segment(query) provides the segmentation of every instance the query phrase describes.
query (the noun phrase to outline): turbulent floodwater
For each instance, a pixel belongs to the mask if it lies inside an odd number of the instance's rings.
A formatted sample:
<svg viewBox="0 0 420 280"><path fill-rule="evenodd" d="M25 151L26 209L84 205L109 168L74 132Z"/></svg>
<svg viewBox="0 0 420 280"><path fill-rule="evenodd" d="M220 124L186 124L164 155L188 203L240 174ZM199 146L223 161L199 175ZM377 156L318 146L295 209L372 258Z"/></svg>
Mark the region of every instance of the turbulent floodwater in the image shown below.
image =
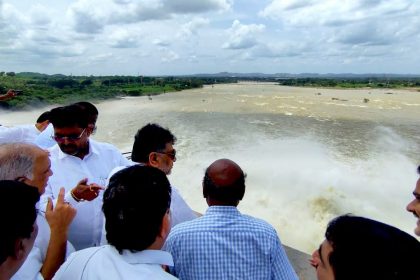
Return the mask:
<svg viewBox="0 0 420 280"><path fill-rule="evenodd" d="M126 98L97 104L100 112L96 139L113 143L123 151L130 151L134 135L137 129L149 122L156 122L171 129L178 139L175 147L179 155L170 178L171 182L178 187L190 205L199 212L205 212L206 205L201 193L201 181L204 170L210 163L219 158L229 158L237 162L247 174L247 188L245 196L239 207L242 212L265 219L276 227L283 243L307 252L312 251L322 240L326 224L332 217L346 213L352 213L377 219L394 225L410 233L415 225L415 219L405 210L417 178L415 170L420 160L420 109L420 93L413 91L379 90L337 90L292 88L263 83L243 83L239 84L207 86L202 89L159 95L150 100L146 97ZM11 113L1 112L1 124L8 125L32 122L45 108L29 112Z"/></svg>

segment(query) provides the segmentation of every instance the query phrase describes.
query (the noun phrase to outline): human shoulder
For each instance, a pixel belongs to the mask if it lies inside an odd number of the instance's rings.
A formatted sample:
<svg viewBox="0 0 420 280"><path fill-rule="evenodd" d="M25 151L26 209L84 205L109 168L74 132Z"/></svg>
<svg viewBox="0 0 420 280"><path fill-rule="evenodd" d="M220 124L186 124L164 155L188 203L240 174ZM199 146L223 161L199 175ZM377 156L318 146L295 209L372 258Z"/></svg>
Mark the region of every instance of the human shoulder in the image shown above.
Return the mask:
<svg viewBox="0 0 420 280"><path fill-rule="evenodd" d="M50 159L52 159L56 157L58 157L60 150L59 146L57 145L59 144L56 144L51 147L47 149L50 155Z"/></svg>
<svg viewBox="0 0 420 280"><path fill-rule="evenodd" d="M66 262L69 266L81 266L79 267L86 266L92 259L93 261L95 257L99 257L104 254L105 254L108 249L109 245L105 245L103 246L86 248L75 252L71 254Z"/></svg>
<svg viewBox="0 0 420 280"><path fill-rule="evenodd" d="M66 261L60 268L55 275L53 279L63 280L72 279L84 279L84 273L87 267L94 261L94 257L98 255L99 252L103 252L106 249L107 245L104 246L87 248L73 253L72 253Z"/></svg>
<svg viewBox="0 0 420 280"><path fill-rule="evenodd" d="M109 143L105 142L101 142L91 139L89 139L90 145L91 145L96 148L103 150L107 150L120 153L120 151L113 145Z"/></svg>
<svg viewBox="0 0 420 280"><path fill-rule="evenodd" d="M168 238L170 237L175 238L179 236L183 236L188 233L195 234L199 234L200 230L205 230L206 222L205 216L201 216L192 220L186 221L178 224L174 226L171 230Z"/></svg>
<svg viewBox="0 0 420 280"><path fill-rule="evenodd" d="M253 229L257 231L260 230L274 235L277 236L277 235L276 231L272 225L265 221L265 220L248 215L244 214L242 214L242 219L247 225L251 229Z"/></svg>

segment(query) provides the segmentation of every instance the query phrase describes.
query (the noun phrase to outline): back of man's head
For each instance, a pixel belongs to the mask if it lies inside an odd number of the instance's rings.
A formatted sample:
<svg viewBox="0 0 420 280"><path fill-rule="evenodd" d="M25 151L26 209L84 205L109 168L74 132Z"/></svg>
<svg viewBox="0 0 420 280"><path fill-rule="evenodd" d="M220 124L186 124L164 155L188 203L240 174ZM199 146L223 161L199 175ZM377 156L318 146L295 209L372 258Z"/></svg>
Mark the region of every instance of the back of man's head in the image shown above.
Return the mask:
<svg viewBox="0 0 420 280"><path fill-rule="evenodd" d="M43 113L37 118L36 123L42 123L48 121L49 121L50 115L50 111L47 111Z"/></svg>
<svg viewBox="0 0 420 280"><path fill-rule="evenodd" d="M85 110L86 113L88 118L88 123L91 124L96 124L97 118L99 114L98 110L95 105L89 102L83 101L79 102L77 102L71 105L73 105L78 106L84 110Z"/></svg>
<svg viewBox="0 0 420 280"><path fill-rule="evenodd" d="M150 123L138 130L135 136L135 140L133 146L131 157L132 161L137 162L144 163L148 163L149 159L149 155L151 152L164 151L167 143L173 144L176 142L176 138L169 130L164 128L157 124L152 124Z"/></svg>
<svg viewBox="0 0 420 280"><path fill-rule="evenodd" d="M420 257L420 243L412 236L392 226L377 221L362 217L348 215L344 215L336 218L329 222L325 235L326 238L332 247L332 251L325 258L334 271L335 279L377 279L386 280L390 279L397 280L416 280L420 279L420 270L418 264Z"/></svg>
<svg viewBox="0 0 420 280"><path fill-rule="evenodd" d="M29 239L34 229L34 223L37 215L36 204L39 199L38 191L34 188L20 182L7 180L0 180L0 212L1 214L0 221L2 228L0 231L0 266L9 257L16 258L16 242L20 239Z"/></svg>
<svg viewBox="0 0 420 280"><path fill-rule="evenodd" d="M106 237L109 244L114 246L121 253L124 249L137 251L141 251L150 247L161 233L163 220L169 209L171 200L171 189L170 184L165 174L159 169L153 167L136 165L122 170L112 176L103 197L103 210L105 217L105 221Z"/></svg>
<svg viewBox="0 0 420 280"><path fill-rule="evenodd" d="M245 191L245 181L246 175L236 163L228 159L219 159L214 162L206 169L204 178L203 179L203 196L207 199L207 203L211 206L216 205L237 206L239 202L243 198Z"/></svg>
<svg viewBox="0 0 420 280"><path fill-rule="evenodd" d="M87 128L88 124L88 114L84 109L77 105L72 104L67 106L55 108L50 111L50 121L55 128L76 127L83 128Z"/></svg>
<svg viewBox="0 0 420 280"><path fill-rule="evenodd" d="M0 180L16 180L20 178L26 178L32 180L33 178L33 170L36 158L38 157L40 153L46 153L45 151L32 144L24 143L9 143L0 145Z"/></svg>

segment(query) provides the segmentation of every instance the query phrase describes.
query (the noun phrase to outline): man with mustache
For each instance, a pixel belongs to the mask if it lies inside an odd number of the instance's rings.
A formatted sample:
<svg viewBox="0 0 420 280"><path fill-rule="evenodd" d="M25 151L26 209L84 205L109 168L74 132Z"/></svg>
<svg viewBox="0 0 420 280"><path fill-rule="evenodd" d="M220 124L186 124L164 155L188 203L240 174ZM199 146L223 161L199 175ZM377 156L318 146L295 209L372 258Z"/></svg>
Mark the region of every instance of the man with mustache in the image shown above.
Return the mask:
<svg viewBox="0 0 420 280"><path fill-rule="evenodd" d="M90 125L88 112L78 105L73 104L51 110L50 120L54 127L54 140L58 143L50 149L51 168L53 172L41 201L45 206L48 198L57 199L60 187L65 187L65 200L77 209L77 214L70 227L69 234L69 239L77 250L98 245L100 241L103 219L101 208L102 204L101 196L109 173L113 168L123 165L129 165L129 161L112 145L95 141L89 138L95 129ZM72 188L69 186L77 186Z"/></svg>

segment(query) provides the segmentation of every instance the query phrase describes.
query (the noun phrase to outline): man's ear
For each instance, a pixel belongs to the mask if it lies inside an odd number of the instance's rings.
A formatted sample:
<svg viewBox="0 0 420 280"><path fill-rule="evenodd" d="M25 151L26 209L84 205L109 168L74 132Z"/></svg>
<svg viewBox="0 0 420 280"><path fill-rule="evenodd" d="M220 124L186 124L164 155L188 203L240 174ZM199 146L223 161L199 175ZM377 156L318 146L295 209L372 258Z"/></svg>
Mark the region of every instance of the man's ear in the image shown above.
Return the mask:
<svg viewBox="0 0 420 280"><path fill-rule="evenodd" d="M208 194L208 189L203 182L202 186L203 196L205 198L207 198Z"/></svg>
<svg viewBox="0 0 420 280"><path fill-rule="evenodd" d="M160 232L159 235L163 240L167 240L166 239L169 234L171 227L171 215L169 211L163 216Z"/></svg>
<svg viewBox="0 0 420 280"><path fill-rule="evenodd" d="M25 250L25 246L22 238L17 238L19 239L15 240L14 251L14 258L17 260L21 260L26 257Z"/></svg>
<svg viewBox="0 0 420 280"><path fill-rule="evenodd" d="M149 165L153 167L157 168L159 167L159 163L157 155L155 152L151 152L149 155Z"/></svg>
<svg viewBox="0 0 420 280"><path fill-rule="evenodd" d="M93 132L93 129L89 124L86 128L86 134L88 138Z"/></svg>

